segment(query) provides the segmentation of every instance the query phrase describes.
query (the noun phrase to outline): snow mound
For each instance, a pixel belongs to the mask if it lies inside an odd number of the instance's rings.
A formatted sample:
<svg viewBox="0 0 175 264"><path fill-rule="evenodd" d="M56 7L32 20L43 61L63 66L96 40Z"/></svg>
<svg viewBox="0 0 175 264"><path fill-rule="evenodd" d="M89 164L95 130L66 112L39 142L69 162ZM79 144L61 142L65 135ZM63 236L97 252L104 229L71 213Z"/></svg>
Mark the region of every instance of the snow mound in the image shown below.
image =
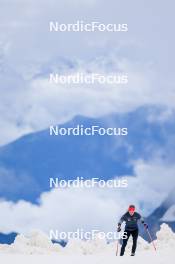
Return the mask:
<svg viewBox="0 0 175 264"><path fill-rule="evenodd" d="M75 239L70 240L65 248L65 253L72 254L78 253L81 254L86 255L90 255L100 253L105 251L108 249L107 244L105 239L101 239L98 235L99 234L96 234L95 239L91 240L86 240L88 241L82 240L73 240Z"/></svg>
<svg viewBox="0 0 175 264"><path fill-rule="evenodd" d="M166 249L173 247L171 248L175 248L175 232L174 234L172 230L167 224L163 223L161 226L160 232L159 230L157 233L157 240L154 242L156 243L158 248L161 249L168 248Z"/></svg>
<svg viewBox="0 0 175 264"><path fill-rule="evenodd" d="M64 249L58 244L53 244L49 239L43 232L39 231L32 231L30 235L29 236L25 236L22 234L16 236L14 243L8 246L6 245L3 246L5 247L0 247L0 251L4 251L7 253L29 254L41 254L58 253L62 253L60 252Z"/></svg>
<svg viewBox="0 0 175 264"><path fill-rule="evenodd" d="M22 234L18 235L15 240L13 244L9 245L0 245L0 253L15 254L46 254L69 255L91 255L104 254L108 256L114 256L117 248L117 243L120 241L115 241L111 243L107 243L105 239L101 239L97 234L95 239L86 241L82 240L73 239L69 240L68 244L64 248L57 244L53 244L49 239L43 232L39 231L33 231L27 237ZM165 250L172 250L175 246L175 233L173 233L170 227L166 224L162 224L160 231L157 232L157 240L153 242L156 244L157 252L162 252ZM151 253L150 254L154 253L153 245L145 241L143 238L139 237L138 240L138 248L137 253L142 254L146 251ZM132 236L128 242L126 249L126 255L130 255L132 244ZM118 251L120 251L120 246L118 243Z"/></svg>

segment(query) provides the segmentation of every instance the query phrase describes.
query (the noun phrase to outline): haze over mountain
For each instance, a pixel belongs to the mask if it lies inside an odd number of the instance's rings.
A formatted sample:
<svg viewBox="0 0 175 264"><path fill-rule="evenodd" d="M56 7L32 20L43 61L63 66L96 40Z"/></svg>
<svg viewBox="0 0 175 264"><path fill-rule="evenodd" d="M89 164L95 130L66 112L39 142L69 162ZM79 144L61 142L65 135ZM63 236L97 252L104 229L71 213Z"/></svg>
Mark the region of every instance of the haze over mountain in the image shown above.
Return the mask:
<svg viewBox="0 0 175 264"><path fill-rule="evenodd" d="M153 233L154 238L156 237L155 235L158 230L159 230L162 223L166 223L171 227L174 232L175 230L175 188L173 188L171 192L167 195L167 198L163 201L159 207L154 210L150 216L145 219L151 228ZM171 215L170 213L171 210Z"/></svg>
<svg viewBox="0 0 175 264"><path fill-rule="evenodd" d="M175 151L171 144L175 141L175 128L173 123L174 119L161 122L154 120L154 116L159 113L161 114L162 109L150 107L142 107L131 113L109 115L98 119L93 119L80 116L67 123L59 126L62 127L75 127L79 124L86 126L98 125L102 127L128 127L128 136L101 136L97 135L91 136L49 136L49 129L22 137L12 143L0 148L0 177L1 181L0 192L0 196L9 200L16 201L20 199L24 199L35 203L40 194L45 191L49 190L49 177L58 177L62 179L74 179L79 176L87 179L97 177L107 180L108 179L125 175L133 175L133 166L132 161L139 159L147 161L153 159L158 152L159 158L163 158L165 163L173 159Z"/></svg>

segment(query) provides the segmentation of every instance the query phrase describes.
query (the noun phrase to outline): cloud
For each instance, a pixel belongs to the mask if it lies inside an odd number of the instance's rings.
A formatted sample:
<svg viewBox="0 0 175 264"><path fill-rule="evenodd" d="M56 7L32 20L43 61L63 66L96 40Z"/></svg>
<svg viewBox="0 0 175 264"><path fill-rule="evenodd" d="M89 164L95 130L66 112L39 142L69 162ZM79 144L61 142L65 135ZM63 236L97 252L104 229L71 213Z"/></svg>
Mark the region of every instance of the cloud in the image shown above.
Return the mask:
<svg viewBox="0 0 175 264"><path fill-rule="evenodd" d="M19 201L15 203L1 200L0 205L0 211L4 213L1 216L1 225L0 232L7 232L16 231L19 232L28 232L32 229L40 229L47 233L51 229L56 229L60 231L74 231L78 228L83 228L84 230L97 229L103 230L105 231L114 230L119 217L127 210L129 204L136 204L137 210L146 216L154 210L164 200L171 189L174 176L175 166L166 166L159 162L146 163L140 160L135 163L135 177L123 177L128 180L128 188L118 189L111 189L107 188L103 189L98 188L88 189L77 189L73 188L63 189L54 189L41 195L39 205L35 205L25 201Z"/></svg>
<svg viewBox="0 0 175 264"><path fill-rule="evenodd" d="M49 124L64 122L79 114L89 116L97 116L113 112L131 111L135 108L147 104L163 104L170 108L174 107L174 96L175 98L173 69L174 63L174 38L170 28L174 2L169 0L169 4L156 2L147 5L145 13L145 2L136 0L133 4L129 1L123 2L115 0L111 1L110 5L105 1L93 0L75 1L67 0L63 2L54 0L47 2L33 0L24 4L20 0L16 0L10 5L14 7L9 10L9 1L2 1L2 5L0 18L1 22L0 53L0 79L1 83L0 92L0 120L1 132L0 145L5 144L25 134L46 128ZM81 85L72 87L61 87L49 86L46 77L50 69L54 68L58 70L64 68L64 57L68 63L73 63L73 67L78 70L77 66L85 71L102 71L107 74L111 71L123 70L129 74L129 85L125 87L103 87L98 85L94 87L85 87ZM49 20L58 20L63 23L74 23L78 20L83 20L87 22L97 20L104 23L128 23L129 27L127 34L94 33L81 33L49 34L48 29ZM152 25L156 25L156 30L152 31ZM166 56L165 50L169 51L170 56ZM163 20L168 10L168 16Z"/></svg>
<svg viewBox="0 0 175 264"><path fill-rule="evenodd" d="M174 108L174 89L169 89L160 91L158 86L153 86L152 74L146 65L143 71L138 63L135 64L125 59L119 60L114 56L113 59L109 56L101 58L95 59L89 62L89 63L74 61L74 67L71 71L69 68L65 70L65 66L62 65L63 71L67 74L71 72L100 72L106 75L109 73L120 72L124 72L128 74L129 82L127 85L101 85L97 83L93 85L82 84L66 85L61 85L49 84L48 78L44 75L34 78L29 81L17 75L16 73L7 69L5 75L7 78L10 71L11 77L11 82L2 79L2 84L6 88L8 82L8 88L4 94L4 88L0 88L2 95L0 99L1 104L0 109L1 117L0 122L2 133L0 144L4 144L17 138L22 135L44 129L51 125L63 123L71 119L77 115L82 115L92 117L97 117L116 112L119 113L133 111L138 107L145 105L163 105L169 109ZM57 71L57 65L55 65L53 70Z"/></svg>

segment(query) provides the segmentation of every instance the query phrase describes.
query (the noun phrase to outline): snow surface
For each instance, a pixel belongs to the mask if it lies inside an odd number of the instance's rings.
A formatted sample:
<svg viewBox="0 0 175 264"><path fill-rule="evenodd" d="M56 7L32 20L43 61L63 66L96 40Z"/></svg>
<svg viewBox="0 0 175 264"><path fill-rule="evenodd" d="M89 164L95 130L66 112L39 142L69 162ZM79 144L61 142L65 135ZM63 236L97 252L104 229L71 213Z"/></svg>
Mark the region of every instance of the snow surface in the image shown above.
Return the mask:
<svg viewBox="0 0 175 264"><path fill-rule="evenodd" d="M58 244L53 244L45 234L39 231L33 231L28 237L21 234L17 236L13 244L9 245L0 245L0 259L1 263L36 263L49 263L53 262L62 263L99 263L99 264L108 262L113 263L146 263L149 261L154 264L174 263L175 254L175 235L167 224L161 224L161 230L157 234L157 240L154 242L157 248L157 251L154 250L153 246L140 237L139 236L138 242L137 255L132 259L130 255L132 240L130 239L127 246L125 257L116 257L116 251L117 241L107 244L105 240L101 240L97 236L95 240L88 241L76 240L71 240L64 249Z"/></svg>

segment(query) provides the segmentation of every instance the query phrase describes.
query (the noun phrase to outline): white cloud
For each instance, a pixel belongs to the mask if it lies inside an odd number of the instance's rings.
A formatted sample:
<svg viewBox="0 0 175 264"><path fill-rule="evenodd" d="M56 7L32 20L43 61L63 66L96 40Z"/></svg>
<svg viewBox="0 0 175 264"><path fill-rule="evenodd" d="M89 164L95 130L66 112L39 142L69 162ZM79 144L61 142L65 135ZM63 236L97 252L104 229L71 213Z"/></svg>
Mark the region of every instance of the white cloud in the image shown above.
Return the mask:
<svg viewBox="0 0 175 264"><path fill-rule="evenodd" d="M24 232L28 232L32 229L39 229L47 232L51 229L57 229L60 231L74 231L78 228L84 228L84 230L97 229L108 231L115 229L117 221L122 214L127 210L129 204L136 204L137 208L143 215L147 215L164 200L171 189L174 176L175 166L170 167L161 164L161 162L147 164L142 161L135 162L135 177L128 177L128 181L129 187L126 189L101 189L97 188L91 189L56 189L42 194L40 198L40 205L35 205L25 201L20 201L16 203L5 201L0 201L0 211L4 213L1 216L1 225L0 232L7 232L13 231Z"/></svg>
<svg viewBox="0 0 175 264"><path fill-rule="evenodd" d="M84 71L101 72L105 73L119 71L128 73L129 79L128 85L102 85L98 84L92 85L83 84L65 85L57 85L49 84L48 79L44 76L30 81L26 81L21 77L17 78L17 74L11 71L11 80L5 93L3 87L1 88L0 109L1 117L0 121L1 129L1 135L0 144L4 144L24 134L44 129L51 125L65 122L77 115L82 115L92 117L96 117L116 112L125 112L132 111L141 106L150 104L157 105L164 105L170 109L174 107L174 90L172 89L159 91L159 87L152 84L152 75L146 65L143 71L140 64L133 64L126 60L119 60L114 56L113 58L107 57L96 59L88 63L80 63L75 61L75 71ZM2 79L2 83L7 87L7 82ZM9 74L9 69L6 70L5 76ZM109 64L113 66L108 67Z"/></svg>
<svg viewBox="0 0 175 264"><path fill-rule="evenodd" d="M174 2L170 0L168 4L156 0L152 3L148 3L145 11L145 2L140 0L123 2L114 0L110 4L105 1L94 0L74 1L68 0L62 1L29 1L24 3L18 0L13 0L10 4L13 8L9 9L9 5L9 1L3 1L0 16L1 23L0 50L0 68L1 72L0 79L1 83L0 90L0 117L1 136L0 141L1 145L13 140L22 135L45 128L50 124L63 122L68 120L77 114L92 116L97 116L112 112L129 111L146 104L164 104L170 108L174 106L175 97L173 68L174 64L174 38L170 28ZM86 88L81 86L65 88L48 87L46 81L42 75L55 64L60 56L65 57L76 63L82 61L81 67L85 70L98 71L102 69L109 73L112 64L113 70L122 69L128 72L130 81L128 87L90 87ZM53 19L65 23L73 23L80 19L87 22L97 20L104 23L129 23L129 32L125 34L91 33L75 34L70 33L60 34L49 34L48 29L48 22ZM34 78L38 73L42 74L40 80ZM156 30L152 30L152 25L157 25ZM168 10L168 16L163 19ZM170 56L165 53L166 49Z"/></svg>

